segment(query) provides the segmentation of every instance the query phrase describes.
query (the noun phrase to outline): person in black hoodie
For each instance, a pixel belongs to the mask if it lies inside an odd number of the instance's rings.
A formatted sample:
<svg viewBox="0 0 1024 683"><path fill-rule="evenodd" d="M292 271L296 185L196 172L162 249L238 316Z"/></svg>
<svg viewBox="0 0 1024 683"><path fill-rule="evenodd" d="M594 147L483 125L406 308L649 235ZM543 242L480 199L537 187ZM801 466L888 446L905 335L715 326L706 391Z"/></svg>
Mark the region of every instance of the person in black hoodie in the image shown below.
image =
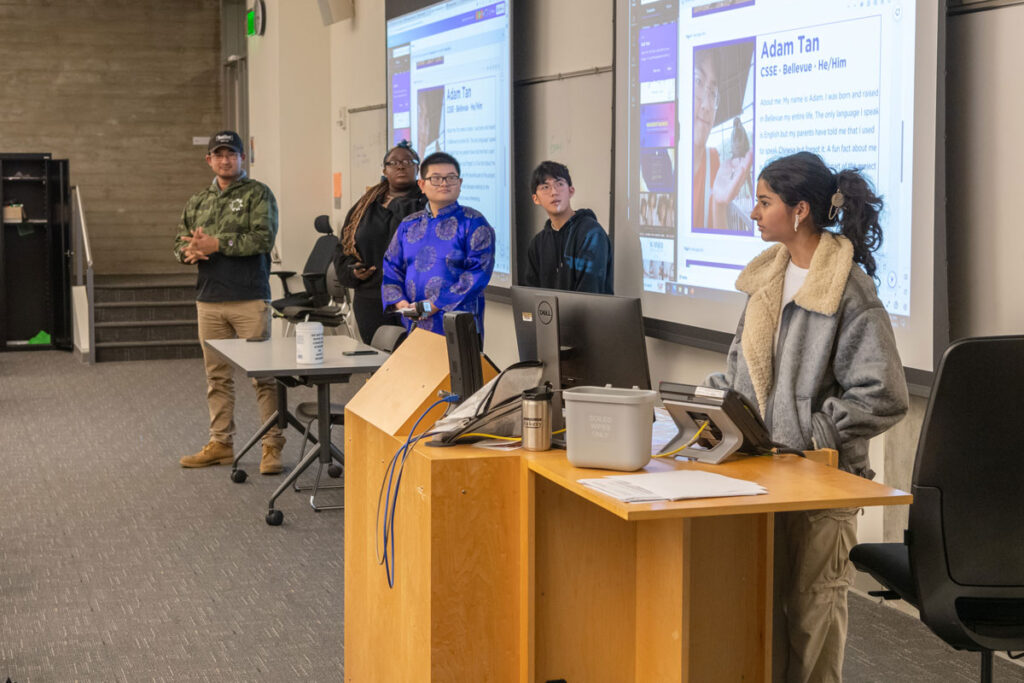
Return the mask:
<svg viewBox="0 0 1024 683"><path fill-rule="evenodd" d="M552 161L544 161L533 171L531 183L533 201L545 210L549 218L542 229L532 240L528 249L527 267L523 285L543 288L609 294L613 294L613 267L610 240L590 209L574 210L571 206L571 199L575 192L568 169L565 165Z"/></svg>
<svg viewBox="0 0 1024 683"><path fill-rule="evenodd" d="M423 209L426 199L416 183L419 158L408 142L403 141L385 154L381 182L366 191L348 212L344 221L334 259L336 274L343 285L354 289L353 310L362 340L368 344L379 327L385 324L401 325L398 314L384 311L381 295L381 273L383 258L397 227L406 216Z"/></svg>

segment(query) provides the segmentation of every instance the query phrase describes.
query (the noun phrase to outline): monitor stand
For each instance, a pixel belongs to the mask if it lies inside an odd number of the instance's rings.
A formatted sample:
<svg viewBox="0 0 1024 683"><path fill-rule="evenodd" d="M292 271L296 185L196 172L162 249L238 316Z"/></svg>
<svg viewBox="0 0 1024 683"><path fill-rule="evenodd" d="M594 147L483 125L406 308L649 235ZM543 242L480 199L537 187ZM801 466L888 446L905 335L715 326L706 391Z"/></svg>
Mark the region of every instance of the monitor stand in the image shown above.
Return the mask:
<svg viewBox="0 0 1024 683"><path fill-rule="evenodd" d="M540 384L548 383L555 389L552 399L552 444L559 440L561 449L565 447L564 427L562 388L560 369L561 350L559 330L558 299L554 296L538 296L534 313L536 339L537 357L544 364Z"/></svg>

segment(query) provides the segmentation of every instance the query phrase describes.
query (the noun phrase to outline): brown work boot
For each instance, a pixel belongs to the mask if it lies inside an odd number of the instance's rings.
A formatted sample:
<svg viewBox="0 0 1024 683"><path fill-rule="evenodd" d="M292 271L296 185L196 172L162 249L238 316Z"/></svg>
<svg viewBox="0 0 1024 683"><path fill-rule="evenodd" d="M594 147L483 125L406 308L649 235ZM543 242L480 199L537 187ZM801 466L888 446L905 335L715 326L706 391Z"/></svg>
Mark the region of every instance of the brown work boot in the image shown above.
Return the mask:
<svg viewBox="0 0 1024 683"><path fill-rule="evenodd" d="M185 456L180 459L180 463L182 467L191 468L197 468L222 464L228 464L232 462L234 457L232 445L225 444L212 440L198 452L194 454Z"/></svg>
<svg viewBox="0 0 1024 683"><path fill-rule="evenodd" d="M264 475L280 474L284 470L281 460L281 448L273 445L264 443L262 446L262 457L260 465L260 473Z"/></svg>

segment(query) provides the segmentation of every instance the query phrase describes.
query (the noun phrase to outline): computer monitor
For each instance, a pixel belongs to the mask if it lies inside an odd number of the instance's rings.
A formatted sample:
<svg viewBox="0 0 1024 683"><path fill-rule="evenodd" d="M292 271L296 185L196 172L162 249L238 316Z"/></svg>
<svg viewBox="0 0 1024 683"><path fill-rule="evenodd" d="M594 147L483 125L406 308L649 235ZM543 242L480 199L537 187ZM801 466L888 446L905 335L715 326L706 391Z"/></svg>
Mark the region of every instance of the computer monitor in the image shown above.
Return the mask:
<svg viewBox="0 0 1024 683"><path fill-rule="evenodd" d="M610 385L614 387L651 389L641 304L638 298L513 286L511 294L520 360L542 360L549 366L554 359L553 342L544 332L546 327L553 327L557 334L558 361L556 365L561 388ZM548 305L541 311L545 319L539 327L536 319L538 302L547 300Z"/></svg>

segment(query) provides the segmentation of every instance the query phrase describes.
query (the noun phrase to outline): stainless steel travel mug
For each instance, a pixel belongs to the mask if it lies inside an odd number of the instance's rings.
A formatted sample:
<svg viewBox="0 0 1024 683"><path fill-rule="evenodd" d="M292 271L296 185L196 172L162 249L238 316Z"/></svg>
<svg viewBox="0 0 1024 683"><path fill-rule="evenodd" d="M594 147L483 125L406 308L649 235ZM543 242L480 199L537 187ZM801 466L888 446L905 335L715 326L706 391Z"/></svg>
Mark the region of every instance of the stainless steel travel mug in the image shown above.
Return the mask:
<svg viewBox="0 0 1024 683"><path fill-rule="evenodd" d="M542 451L549 450L551 446L552 430L552 392L550 383L523 391L522 402L522 444L524 449L532 451Z"/></svg>

